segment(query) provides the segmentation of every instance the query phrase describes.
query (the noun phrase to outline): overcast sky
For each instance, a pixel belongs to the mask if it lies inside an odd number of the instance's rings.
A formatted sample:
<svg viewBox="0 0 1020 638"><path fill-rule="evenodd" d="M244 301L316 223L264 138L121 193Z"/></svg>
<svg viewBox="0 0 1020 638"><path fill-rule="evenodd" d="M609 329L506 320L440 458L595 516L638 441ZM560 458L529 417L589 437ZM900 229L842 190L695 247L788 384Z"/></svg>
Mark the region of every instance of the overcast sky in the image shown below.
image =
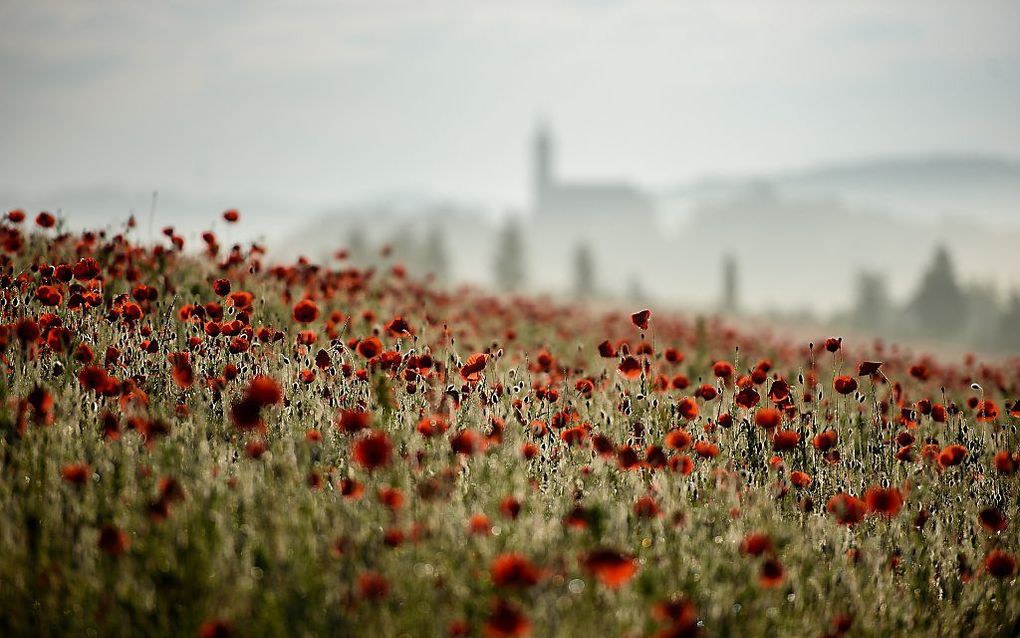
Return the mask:
<svg viewBox="0 0 1020 638"><path fill-rule="evenodd" d="M544 114L556 131L563 174L628 177L653 188L708 174L774 170L875 155L960 151L1020 155L1020 2L827 2L531 1L269 2L63 2L0 0L0 189L24 192L100 184L133 189L267 198L305 205L345 201L401 189L424 190L498 205L523 205L527 197L527 145L536 117Z"/></svg>

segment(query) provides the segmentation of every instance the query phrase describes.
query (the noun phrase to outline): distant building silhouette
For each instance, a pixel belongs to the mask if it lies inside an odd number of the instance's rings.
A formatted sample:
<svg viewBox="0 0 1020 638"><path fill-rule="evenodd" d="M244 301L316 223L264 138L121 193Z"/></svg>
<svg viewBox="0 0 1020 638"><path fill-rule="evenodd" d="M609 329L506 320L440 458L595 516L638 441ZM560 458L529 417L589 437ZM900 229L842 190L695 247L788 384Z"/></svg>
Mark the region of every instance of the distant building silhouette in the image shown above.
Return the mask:
<svg viewBox="0 0 1020 638"><path fill-rule="evenodd" d="M652 199L633 185L619 181L601 182L567 182L557 179L555 168L555 150L552 136L545 125L538 125L533 145L533 209L540 219L556 218L581 222L595 218L640 224L652 221L654 210Z"/></svg>

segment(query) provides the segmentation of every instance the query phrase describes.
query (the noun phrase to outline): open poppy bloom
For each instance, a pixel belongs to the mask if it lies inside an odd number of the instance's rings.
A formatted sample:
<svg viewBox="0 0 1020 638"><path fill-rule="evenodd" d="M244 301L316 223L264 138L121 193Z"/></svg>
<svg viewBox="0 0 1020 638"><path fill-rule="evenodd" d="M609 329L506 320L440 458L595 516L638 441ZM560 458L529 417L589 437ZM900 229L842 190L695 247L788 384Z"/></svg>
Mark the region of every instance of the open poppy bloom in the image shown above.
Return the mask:
<svg viewBox="0 0 1020 638"><path fill-rule="evenodd" d="M882 515L888 517L895 517L899 512L903 505L903 498L901 492L896 488L883 488L875 486L868 489L865 493L865 501L869 512Z"/></svg>
<svg viewBox="0 0 1020 638"><path fill-rule="evenodd" d="M584 568L591 573L604 585L611 588L618 588L628 583L638 569L635 559L631 556L609 548L598 548L582 556L581 561Z"/></svg>

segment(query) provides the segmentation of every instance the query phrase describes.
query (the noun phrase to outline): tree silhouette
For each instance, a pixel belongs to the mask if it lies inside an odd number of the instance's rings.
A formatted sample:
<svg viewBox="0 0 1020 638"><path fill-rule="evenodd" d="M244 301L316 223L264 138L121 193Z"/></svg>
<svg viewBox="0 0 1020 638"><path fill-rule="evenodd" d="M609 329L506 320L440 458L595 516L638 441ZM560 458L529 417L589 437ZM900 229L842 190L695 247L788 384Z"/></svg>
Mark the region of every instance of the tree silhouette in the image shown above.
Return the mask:
<svg viewBox="0 0 1020 638"><path fill-rule="evenodd" d="M580 298L587 298L593 296L595 292L595 266L590 246L585 243L577 245L575 249L574 264L574 280L575 294Z"/></svg>
<svg viewBox="0 0 1020 638"><path fill-rule="evenodd" d="M738 275L736 258L732 255L726 255L723 260L723 287L720 311L730 314L735 314L738 310Z"/></svg>
<svg viewBox="0 0 1020 638"><path fill-rule="evenodd" d="M888 296L885 279L881 274L872 272L862 272L858 274L856 286L856 300L853 318L853 322L856 327L865 330L878 332L884 330L890 316L892 307Z"/></svg>
<svg viewBox="0 0 1020 638"><path fill-rule="evenodd" d="M437 282L445 283L449 275L449 261L443 231L439 224L434 224L430 228L426 236L422 255L424 270L427 274L432 274Z"/></svg>
<svg viewBox="0 0 1020 638"><path fill-rule="evenodd" d="M497 287L504 291L515 291L521 288L525 282L524 259L524 246L522 230L519 222L514 219L509 219L501 230L497 239L496 253L494 264L494 279Z"/></svg>
<svg viewBox="0 0 1020 638"><path fill-rule="evenodd" d="M966 300L957 283L950 255L944 245L940 245L936 249L933 261L923 276L919 289L911 304L911 308L918 320L921 329L931 336L943 337L956 335L962 327L966 317Z"/></svg>

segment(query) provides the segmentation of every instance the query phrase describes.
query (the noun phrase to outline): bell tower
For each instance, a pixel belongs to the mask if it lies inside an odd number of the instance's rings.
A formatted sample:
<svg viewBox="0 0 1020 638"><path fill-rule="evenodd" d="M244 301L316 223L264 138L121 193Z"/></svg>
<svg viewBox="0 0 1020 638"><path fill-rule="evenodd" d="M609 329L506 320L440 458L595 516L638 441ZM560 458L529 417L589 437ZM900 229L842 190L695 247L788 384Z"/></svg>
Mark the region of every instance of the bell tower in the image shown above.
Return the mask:
<svg viewBox="0 0 1020 638"><path fill-rule="evenodd" d="M536 213L542 213L547 195L553 183L553 142L547 126L545 122L541 121L537 124L532 148L533 158L533 208Z"/></svg>

